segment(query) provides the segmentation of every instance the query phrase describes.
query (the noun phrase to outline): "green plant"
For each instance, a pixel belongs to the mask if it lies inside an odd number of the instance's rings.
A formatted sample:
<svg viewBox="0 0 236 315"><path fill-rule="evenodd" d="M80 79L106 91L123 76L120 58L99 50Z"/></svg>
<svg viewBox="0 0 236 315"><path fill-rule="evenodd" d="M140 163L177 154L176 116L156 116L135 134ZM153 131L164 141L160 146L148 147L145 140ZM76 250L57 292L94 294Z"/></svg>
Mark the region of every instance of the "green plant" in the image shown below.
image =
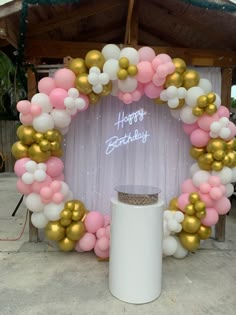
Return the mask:
<svg viewBox="0 0 236 315"><path fill-rule="evenodd" d="M231 96L231 108L236 108L236 98L232 98Z"/></svg>

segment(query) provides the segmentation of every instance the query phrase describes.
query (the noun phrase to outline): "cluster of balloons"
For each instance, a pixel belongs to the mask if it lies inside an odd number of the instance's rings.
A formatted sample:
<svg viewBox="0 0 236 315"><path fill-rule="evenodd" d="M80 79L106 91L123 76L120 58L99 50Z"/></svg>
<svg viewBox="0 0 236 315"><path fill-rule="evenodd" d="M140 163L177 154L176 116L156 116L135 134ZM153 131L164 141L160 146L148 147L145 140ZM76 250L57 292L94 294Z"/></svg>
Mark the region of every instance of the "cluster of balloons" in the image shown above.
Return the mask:
<svg viewBox="0 0 236 315"><path fill-rule="evenodd" d="M64 165L60 158L62 154L62 139L67 132L72 119L78 113L85 110L109 94L117 97L126 104L139 100L144 95L154 100L154 103L167 105L173 117L181 121L185 133L189 136L191 144L190 155L198 162L193 164L190 170L191 176L182 183L180 195L172 199L164 215L164 233L163 252L164 256L173 255L177 258L185 257L189 251L195 251L200 245L200 241L211 236L211 226L217 223L219 216L227 213L231 207L228 199L233 193L233 184L236 180L236 127L229 119L229 110L221 105L221 98L213 91L211 81L201 77L197 71L187 68L185 61L180 58L172 58L166 54L156 54L151 47L143 47L138 50L131 47L120 48L112 44L107 44L101 51L95 50L89 51L84 58L70 58L66 67L56 71L53 77L45 77L38 82L38 91L29 102L25 100L18 102L17 107L22 125L17 129L18 141L12 145L12 152L16 160L14 171L18 177L17 186L18 191L25 195L24 202L33 213L31 217L32 224L38 228L44 228L47 238L56 242L63 251L75 250L79 252L93 250L98 257L105 258L109 257L110 219L96 211L88 211L80 200L75 199L64 179Z"/></svg>

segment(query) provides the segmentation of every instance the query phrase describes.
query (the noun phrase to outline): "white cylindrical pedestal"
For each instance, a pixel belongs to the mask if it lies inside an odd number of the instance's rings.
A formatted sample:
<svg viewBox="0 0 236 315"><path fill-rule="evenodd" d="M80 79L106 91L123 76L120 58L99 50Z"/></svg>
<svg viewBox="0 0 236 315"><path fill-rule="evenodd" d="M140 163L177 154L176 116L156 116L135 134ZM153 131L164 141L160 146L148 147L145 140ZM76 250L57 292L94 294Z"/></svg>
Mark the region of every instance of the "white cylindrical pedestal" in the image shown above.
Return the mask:
<svg viewBox="0 0 236 315"><path fill-rule="evenodd" d="M158 297L161 292L162 270L162 241L163 219L163 211L164 205L163 201L158 201L156 204L141 206L125 204L115 199L112 199L111 239L110 248L109 275L109 288L111 293L117 298L128 303L141 304L152 301Z"/></svg>

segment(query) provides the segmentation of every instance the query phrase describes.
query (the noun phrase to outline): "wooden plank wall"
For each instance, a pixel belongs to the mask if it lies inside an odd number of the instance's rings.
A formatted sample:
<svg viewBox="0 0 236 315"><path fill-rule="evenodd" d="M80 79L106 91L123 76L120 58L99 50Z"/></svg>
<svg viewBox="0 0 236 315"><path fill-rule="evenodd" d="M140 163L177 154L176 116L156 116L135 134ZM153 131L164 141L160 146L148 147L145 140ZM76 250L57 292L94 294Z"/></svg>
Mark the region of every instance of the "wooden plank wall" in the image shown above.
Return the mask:
<svg viewBox="0 0 236 315"><path fill-rule="evenodd" d="M11 148L12 144L18 140L16 134L16 130L19 125L19 121L5 120L0 120L0 151L4 157L5 159L5 172L13 172L14 168L15 160L11 153Z"/></svg>

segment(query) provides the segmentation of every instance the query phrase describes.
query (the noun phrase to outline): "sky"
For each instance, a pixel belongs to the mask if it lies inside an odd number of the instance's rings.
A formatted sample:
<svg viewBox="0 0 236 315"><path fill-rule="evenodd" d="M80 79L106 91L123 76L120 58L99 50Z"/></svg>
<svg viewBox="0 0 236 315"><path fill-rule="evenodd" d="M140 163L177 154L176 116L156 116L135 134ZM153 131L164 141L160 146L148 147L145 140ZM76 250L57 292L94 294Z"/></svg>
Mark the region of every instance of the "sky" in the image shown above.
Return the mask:
<svg viewBox="0 0 236 315"><path fill-rule="evenodd" d="M235 85L231 87L231 97L236 98L236 85Z"/></svg>

